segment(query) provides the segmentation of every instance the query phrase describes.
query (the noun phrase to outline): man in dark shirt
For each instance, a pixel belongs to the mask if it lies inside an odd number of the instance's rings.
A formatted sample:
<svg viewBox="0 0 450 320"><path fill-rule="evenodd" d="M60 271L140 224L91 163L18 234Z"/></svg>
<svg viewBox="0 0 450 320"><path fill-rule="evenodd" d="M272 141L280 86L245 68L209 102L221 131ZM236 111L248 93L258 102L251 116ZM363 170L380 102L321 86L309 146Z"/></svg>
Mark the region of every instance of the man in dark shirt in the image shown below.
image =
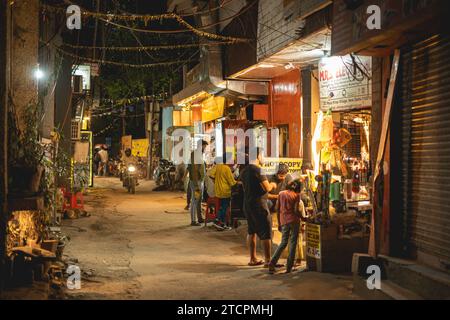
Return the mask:
<svg viewBox="0 0 450 320"><path fill-rule="evenodd" d="M241 179L244 191L244 212L247 218L248 224L248 232L247 243L249 248L250 256L249 266L256 266L264 264L268 266L271 256L272 221L270 212L267 203L268 193L277 187L275 183L270 183L265 175L261 175L261 165L263 162L261 150L258 148L249 152L249 164L245 166L241 174ZM265 260L264 262L257 259L256 250L256 236L258 236L262 242L265 255Z"/></svg>

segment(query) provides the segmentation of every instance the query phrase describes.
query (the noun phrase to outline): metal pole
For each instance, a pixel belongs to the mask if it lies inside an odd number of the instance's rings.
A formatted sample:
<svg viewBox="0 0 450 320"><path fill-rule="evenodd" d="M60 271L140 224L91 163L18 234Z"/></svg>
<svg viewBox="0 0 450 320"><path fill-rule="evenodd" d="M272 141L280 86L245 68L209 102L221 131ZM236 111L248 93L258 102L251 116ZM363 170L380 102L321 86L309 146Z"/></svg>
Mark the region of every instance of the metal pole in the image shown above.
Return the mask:
<svg viewBox="0 0 450 320"><path fill-rule="evenodd" d="M150 159L151 147L150 149L151 144L150 127L151 129L150 120L150 103L146 97L145 102L145 138L146 136L148 142L147 155L147 180L151 180L152 178L151 168L152 168L150 161Z"/></svg>
<svg viewBox="0 0 450 320"><path fill-rule="evenodd" d="M148 157L148 161L147 168L148 166L147 174L147 178L149 181L152 177L151 168L152 170L153 158L153 122L154 118L155 102L153 99L150 105L149 119L148 123L149 129L148 127L149 133L149 140Z"/></svg>
<svg viewBox="0 0 450 320"><path fill-rule="evenodd" d="M126 118L125 120L126 114L126 107L125 104L122 108L122 136L123 138L126 134Z"/></svg>

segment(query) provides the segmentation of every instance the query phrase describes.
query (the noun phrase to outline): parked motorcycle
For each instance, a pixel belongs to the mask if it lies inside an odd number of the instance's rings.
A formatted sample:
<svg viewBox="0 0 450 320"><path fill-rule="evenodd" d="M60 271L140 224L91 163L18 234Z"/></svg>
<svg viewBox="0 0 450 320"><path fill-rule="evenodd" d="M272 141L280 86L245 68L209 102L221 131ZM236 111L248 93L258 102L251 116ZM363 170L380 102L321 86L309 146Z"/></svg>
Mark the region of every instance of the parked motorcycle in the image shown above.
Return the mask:
<svg viewBox="0 0 450 320"><path fill-rule="evenodd" d="M134 194L135 194L137 183L138 185L138 174L136 166L131 164L127 166L127 170L124 173L122 178L123 180L123 187L125 187L129 193Z"/></svg>
<svg viewBox="0 0 450 320"><path fill-rule="evenodd" d="M173 190L174 188L176 176L176 168L174 164L170 161L163 159L161 159L157 168L155 169L153 177L155 182L157 186L163 186L169 190Z"/></svg>
<svg viewBox="0 0 450 320"><path fill-rule="evenodd" d="M110 159L108 163L108 169L109 175L115 177L119 177L120 175L120 160L119 160L115 158L114 159Z"/></svg>

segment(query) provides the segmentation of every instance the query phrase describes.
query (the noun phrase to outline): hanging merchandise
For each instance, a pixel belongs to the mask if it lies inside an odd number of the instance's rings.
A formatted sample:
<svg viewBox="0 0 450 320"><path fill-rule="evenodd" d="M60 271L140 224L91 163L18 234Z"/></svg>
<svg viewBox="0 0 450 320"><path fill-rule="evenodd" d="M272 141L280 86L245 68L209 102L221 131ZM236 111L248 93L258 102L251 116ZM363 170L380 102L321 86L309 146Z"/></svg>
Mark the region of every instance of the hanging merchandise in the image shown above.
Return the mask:
<svg viewBox="0 0 450 320"><path fill-rule="evenodd" d="M321 125L321 128L319 141L322 142L331 142L333 138L334 129L333 131L334 126L333 119L331 114L328 114L324 116L322 121L320 125Z"/></svg>

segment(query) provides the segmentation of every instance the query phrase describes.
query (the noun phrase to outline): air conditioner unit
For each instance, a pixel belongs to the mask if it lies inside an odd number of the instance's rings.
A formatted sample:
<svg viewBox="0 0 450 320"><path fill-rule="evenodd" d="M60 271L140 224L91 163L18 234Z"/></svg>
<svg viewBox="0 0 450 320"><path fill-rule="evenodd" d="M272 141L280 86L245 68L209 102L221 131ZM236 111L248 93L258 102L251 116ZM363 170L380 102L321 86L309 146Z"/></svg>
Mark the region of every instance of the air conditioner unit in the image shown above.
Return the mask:
<svg viewBox="0 0 450 320"><path fill-rule="evenodd" d="M74 140L80 140L81 138L81 134L82 122L78 120L72 120L71 127L71 139Z"/></svg>

